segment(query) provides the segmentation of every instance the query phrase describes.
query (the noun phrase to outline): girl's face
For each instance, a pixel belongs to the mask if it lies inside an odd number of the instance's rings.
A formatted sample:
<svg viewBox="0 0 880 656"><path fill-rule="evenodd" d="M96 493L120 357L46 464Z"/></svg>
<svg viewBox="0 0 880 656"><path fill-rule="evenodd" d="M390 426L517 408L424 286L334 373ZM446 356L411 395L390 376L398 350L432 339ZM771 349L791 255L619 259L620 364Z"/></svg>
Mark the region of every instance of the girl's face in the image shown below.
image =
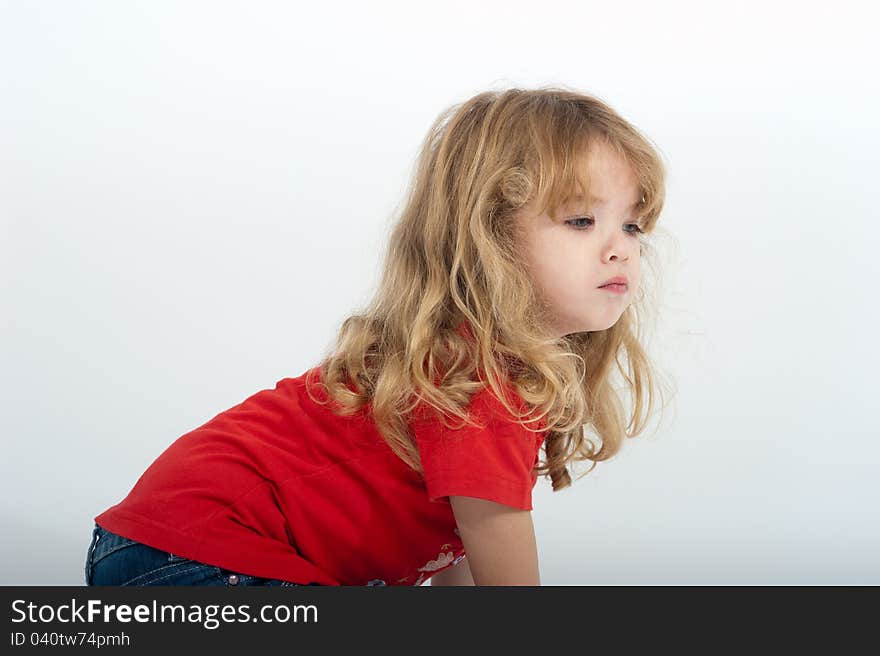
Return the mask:
<svg viewBox="0 0 880 656"><path fill-rule="evenodd" d="M607 146L601 144L596 146L588 163L592 200L574 199L559 210L557 220L552 220L547 213L535 216L532 202L521 208L517 220L521 222L522 253L538 290L551 310L550 325L556 337L579 332L604 330L614 325L634 297L640 282L640 245L635 224L638 218L636 204L640 199L638 182L629 166ZM600 287L606 280L617 276L627 277L628 285L622 294Z"/></svg>

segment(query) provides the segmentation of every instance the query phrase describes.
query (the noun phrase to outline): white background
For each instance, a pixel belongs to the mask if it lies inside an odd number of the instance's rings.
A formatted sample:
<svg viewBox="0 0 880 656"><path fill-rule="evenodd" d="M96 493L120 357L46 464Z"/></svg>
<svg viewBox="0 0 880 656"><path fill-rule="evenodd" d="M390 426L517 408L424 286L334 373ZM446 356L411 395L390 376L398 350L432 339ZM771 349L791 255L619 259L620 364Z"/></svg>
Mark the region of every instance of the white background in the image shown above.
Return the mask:
<svg viewBox="0 0 880 656"><path fill-rule="evenodd" d="M669 168L668 202L660 225L670 234L654 356L678 391L656 432L627 442L618 456L557 494L540 478L533 497L542 584L880 584L878 391L877 226L878 115L876 22L867 2L372 2L368 3L152 2L0 2L0 265L2 269L2 418L0 584L80 584L94 516L122 499L152 460L180 435L283 377L299 375L324 355L343 319L368 301L374 289L388 232L424 134L439 111L484 89L559 84L601 97L652 139Z"/></svg>

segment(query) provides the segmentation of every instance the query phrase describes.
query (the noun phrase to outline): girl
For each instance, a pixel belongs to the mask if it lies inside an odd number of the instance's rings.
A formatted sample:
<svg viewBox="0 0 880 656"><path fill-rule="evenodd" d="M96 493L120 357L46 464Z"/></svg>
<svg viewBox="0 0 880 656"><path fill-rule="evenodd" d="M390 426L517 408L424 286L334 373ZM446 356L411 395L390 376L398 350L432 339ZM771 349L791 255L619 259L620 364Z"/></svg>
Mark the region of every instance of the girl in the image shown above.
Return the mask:
<svg viewBox="0 0 880 656"><path fill-rule="evenodd" d="M624 437L641 433L655 398L654 375L638 334L643 293L640 260L663 207L665 172L658 153L639 132L599 99L562 88L484 92L441 113L424 141L406 203L392 233L378 294L366 310L343 321L335 349L314 368L260 391L177 439L154 461L123 500L97 516L84 572L87 585L419 585L432 578L432 584L540 585L531 496L538 474L549 475L555 492L570 485L569 462L607 460L619 450ZM633 397L636 409L629 420L611 383L615 363ZM599 451L583 435L587 425L602 439Z"/></svg>

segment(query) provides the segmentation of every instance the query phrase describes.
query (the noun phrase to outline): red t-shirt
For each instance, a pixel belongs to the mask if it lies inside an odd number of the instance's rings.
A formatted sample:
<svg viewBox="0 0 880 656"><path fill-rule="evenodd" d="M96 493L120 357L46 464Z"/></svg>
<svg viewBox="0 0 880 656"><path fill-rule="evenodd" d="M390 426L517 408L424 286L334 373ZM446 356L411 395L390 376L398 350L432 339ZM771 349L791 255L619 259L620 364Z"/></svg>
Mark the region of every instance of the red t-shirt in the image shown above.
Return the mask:
<svg viewBox="0 0 880 656"><path fill-rule="evenodd" d="M388 585L418 585L465 556L447 495L461 495L488 499L520 509L532 510L531 493L538 476L533 470L545 435L543 422L530 424L531 432L518 425L488 387L474 394L467 409L484 427L449 430L420 411L411 424L424 468L424 480L393 453L364 411L348 418L334 415L328 407L313 402L305 388L305 373L295 378L284 378L177 439L150 465L123 500L95 517L95 522L109 531L176 555L249 575L325 585L364 585L378 578ZM324 401L328 396L319 384L320 369L314 368L312 394ZM511 387L506 387L520 412L525 408ZM456 426L461 422L455 417L446 420Z"/></svg>

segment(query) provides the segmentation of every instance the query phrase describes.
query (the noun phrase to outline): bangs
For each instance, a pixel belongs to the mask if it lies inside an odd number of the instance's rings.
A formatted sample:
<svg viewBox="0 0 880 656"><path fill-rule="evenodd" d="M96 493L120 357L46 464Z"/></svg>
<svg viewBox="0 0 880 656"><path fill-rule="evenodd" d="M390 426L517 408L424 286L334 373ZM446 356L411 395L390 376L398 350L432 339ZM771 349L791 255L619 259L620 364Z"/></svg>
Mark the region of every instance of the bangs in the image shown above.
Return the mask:
<svg viewBox="0 0 880 656"><path fill-rule="evenodd" d="M591 198L591 183L588 166L590 155L589 140L586 145L575 151L570 151L539 153L534 163L533 179L538 182L534 200L537 215L546 212L556 222L561 209L582 199ZM638 191L640 200L633 209L634 220L645 231L652 230L663 207L663 176L652 157L645 158L627 150L619 143L606 138L605 142L629 165L638 181Z"/></svg>
<svg viewBox="0 0 880 656"><path fill-rule="evenodd" d="M537 214L547 213L555 222L561 208L575 201L577 197L590 198L590 179L588 173L588 151L583 147L579 152L572 154L568 151L541 153L537 159L536 169L533 173L534 179L538 182L534 201Z"/></svg>

